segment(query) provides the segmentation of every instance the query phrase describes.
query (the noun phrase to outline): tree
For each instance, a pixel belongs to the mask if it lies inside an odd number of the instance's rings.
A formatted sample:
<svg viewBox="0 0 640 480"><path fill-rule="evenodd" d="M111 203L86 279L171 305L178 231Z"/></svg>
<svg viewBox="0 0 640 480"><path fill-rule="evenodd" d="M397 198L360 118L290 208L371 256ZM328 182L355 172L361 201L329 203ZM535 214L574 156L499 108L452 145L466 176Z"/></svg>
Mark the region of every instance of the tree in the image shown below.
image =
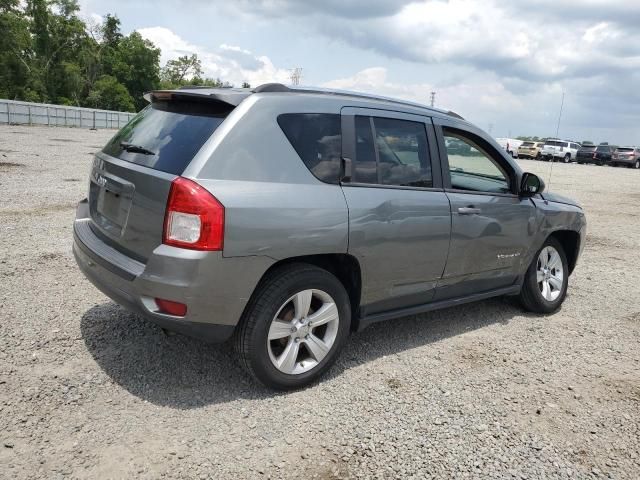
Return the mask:
<svg viewBox="0 0 640 480"><path fill-rule="evenodd" d="M247 82L246 81L242 83L242 88L251 88L251 85Z"/></svg>
<svg viewBox="0 0 640 480"><path fill-rule="evenodd" d="M192 54L191 56L185 55L173 60L168 61L162 71L161 77L162 81L169 84L178 86L186 84L188 80L195 80L196 84L202 81L203 70L202 72L201 62L196 54Z"/></svg>
<svg viewBox="0 0 640 480"><path fill-rule="evenodd" d="M159 68L160 50L149 41L145 39L137 32L133 32L118 43L116 54L116 61L113 67L113 74L119 82L125 85L134 101L137 111L147 105L142 95L148 91L156 89L160 83Z"/></svg>
<svg viewBox="0 0 640 480"><path fill-rule="evenodd" d="M86 102L86 106L94 108L98 108L121 111L135 111L135 107L134 100L129 93L126 87L122 84L113 76L105 75L97 80L93 88L87 97Z"/></svg>

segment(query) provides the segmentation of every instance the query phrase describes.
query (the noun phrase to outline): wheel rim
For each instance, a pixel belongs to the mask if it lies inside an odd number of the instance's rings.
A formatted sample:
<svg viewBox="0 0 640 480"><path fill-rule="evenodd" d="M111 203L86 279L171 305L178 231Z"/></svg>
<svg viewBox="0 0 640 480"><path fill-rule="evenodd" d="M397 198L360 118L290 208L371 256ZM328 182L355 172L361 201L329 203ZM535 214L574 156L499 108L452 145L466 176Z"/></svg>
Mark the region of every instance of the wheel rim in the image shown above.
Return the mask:
<svg viewBox="0 0 640 480"><path fill-rule="evenodd" d="M269 356L274 366L280 371L286 374L295 375L302 374L316 367L326 356L333 346L337 337L339 322L339 313L335 302L330 295L323 291L314 289L307 289L299 292L292 296L281 306L271 322L268 333L267 345Z"/></svg>
<svg viewBox="0 0 640 480"><path fill-rule="evenodd" d="M560 295L563 287L564 279L564 275L562 261L560 255L556 249L551 246L546 246L540 253L537 262L537 280L538 286L542 295L545 300L552 302L556 300Z"/></svg>

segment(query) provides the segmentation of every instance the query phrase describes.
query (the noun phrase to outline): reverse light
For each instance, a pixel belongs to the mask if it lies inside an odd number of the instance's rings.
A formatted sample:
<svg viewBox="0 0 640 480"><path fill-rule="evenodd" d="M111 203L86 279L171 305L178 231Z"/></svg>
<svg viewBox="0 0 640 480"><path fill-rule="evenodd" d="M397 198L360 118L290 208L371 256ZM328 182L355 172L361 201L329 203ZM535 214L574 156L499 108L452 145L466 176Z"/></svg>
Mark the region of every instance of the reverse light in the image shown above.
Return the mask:
<svg viewBox="0 0 640 480"><path fill-rule="evenodd" d="M224 229L224 206L210 193L200 185L193 181L179 176L172 183L167 204L163 233L163 244L195 250L218 251L223 249Z"/></svg>
<svg viewBox="0 0 640 480"><path fill-rule="evenodd" d="M169 315L178 316L184 317L187 312L187 306L181 303L159 298L155 298L156 304L160 313L169 314Z"/></svg>

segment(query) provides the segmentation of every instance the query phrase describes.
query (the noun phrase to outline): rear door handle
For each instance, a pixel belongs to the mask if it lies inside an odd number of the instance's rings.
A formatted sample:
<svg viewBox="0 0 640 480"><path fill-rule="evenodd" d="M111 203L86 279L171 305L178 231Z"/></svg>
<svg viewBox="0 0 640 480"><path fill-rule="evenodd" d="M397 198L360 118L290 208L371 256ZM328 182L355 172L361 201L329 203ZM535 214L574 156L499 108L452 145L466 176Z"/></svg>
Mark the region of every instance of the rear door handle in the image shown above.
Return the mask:
<svg viewBox="0 0 640 480"><path fill-rule="evenodd" d="M459 208L458 209L458 213L461 215L474 215L479 214L481 213L481 209L473 207L461 207Z"/></svg>

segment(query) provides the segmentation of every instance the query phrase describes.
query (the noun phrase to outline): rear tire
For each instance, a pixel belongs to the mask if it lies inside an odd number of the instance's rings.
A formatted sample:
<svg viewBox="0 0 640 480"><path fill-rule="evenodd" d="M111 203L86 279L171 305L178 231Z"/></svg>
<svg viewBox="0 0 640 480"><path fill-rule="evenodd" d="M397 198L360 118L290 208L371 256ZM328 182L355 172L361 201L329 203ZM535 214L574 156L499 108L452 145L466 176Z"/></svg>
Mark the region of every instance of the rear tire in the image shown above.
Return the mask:
<svg viewBox="0 0 640 480"><path fill-rule="evenodd" d="M566 154L563 159L565 164L571 162L571 156L570 154Z"/></svg>
<svg viewBox="0 0 640 480"><path fill-rule="evenodd" d="M522 289L519 296L520 301L525 310L536 313L550 314L558 310L566 297L569 271L566 255L559 241L550 236L536 253L526 273Z"/></svg>
<svg viewBox="0 0 640 480"><path fill-rule="evenodd" d="M632 168L636 169L640 169L640 159L636 160L636 161L632 167Z"/></svg>
<svg viewBox="0 0 640 480"><path fill-rule="evenodd" d="M349 297L342 283L333 275L327 271L311 265L299 263L285 266L272 272L261 282L246 308L236 333L235 346L244 368L256 379L268 387L281 390L289 390L303 387L311 383L328 370L337 357L350 332L351 312ZM325 312L324 316L314 315Z"/></svg>

